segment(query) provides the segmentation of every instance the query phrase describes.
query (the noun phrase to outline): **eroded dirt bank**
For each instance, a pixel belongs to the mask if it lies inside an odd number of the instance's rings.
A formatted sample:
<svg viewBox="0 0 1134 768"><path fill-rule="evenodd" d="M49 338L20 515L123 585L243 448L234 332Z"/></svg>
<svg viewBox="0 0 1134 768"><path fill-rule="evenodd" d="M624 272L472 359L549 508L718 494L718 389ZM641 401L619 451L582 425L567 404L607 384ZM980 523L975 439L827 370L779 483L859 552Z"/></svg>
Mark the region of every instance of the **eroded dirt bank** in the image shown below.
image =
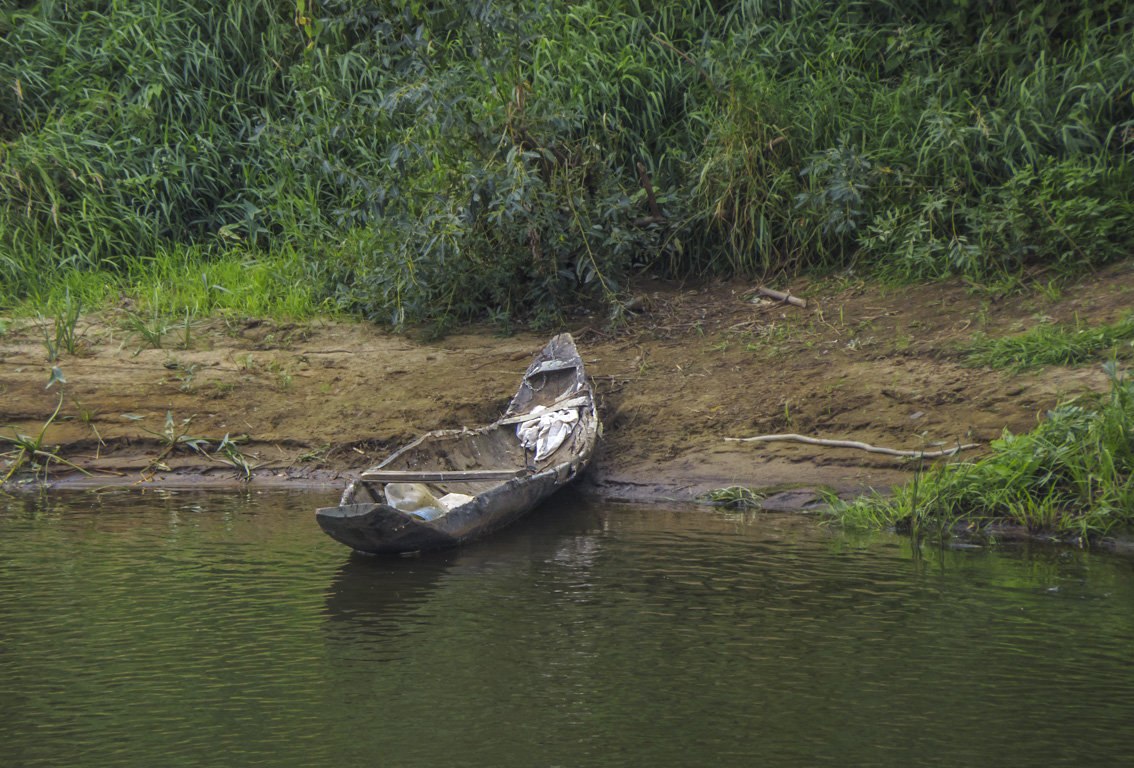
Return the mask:
<svg viewBox="0 0 1134 768"><path fill-rule="evenodd" d="M723 438L789 432L909 449L988 441L1010 430L1026 431L1058 397L1107 385L1097 366L1015 374L962 366L957 349L977 332L995 335L1017 332L1041 322L1111 323L1131 306L1134 266L1125 264L1062 290L999 296L956 282L898 289L835 281L796 281L787 288L808 300L806 309L755 298L755 284L738 282L678 286L650 280L639 284L627 326L611 330L601 317L577 317L569 324L599 392L606 435L583 489L611 498L687 500L710 488L725 486L831 486L844 495L908 480L911 466L874 454L788 443L726 443ZM55 361L66 380L60 413L47 430L42 444L94 474L53 473L55 483L189 485L235 482L237 470L183 447L162 456L167 412L177 432L209 440L213 452L224 435L243 438L238 450L255 469L252 482L341 486L352 473L378 462L401 443L429 429L489 423L504 409L529 359L546 341L545 334L496 335L492 327L477 327L425 343L364 324L215 321L191 325L187 347L184 326L170 328L157 349L128 327L125 310L80 319L78 350ZM54 324L19 320L0 323L0 424L36 436L59 402L59 384L45 390L51 370L44 338ZM811 490L782 488L771 504L789 509L812 500Z"/></svg>

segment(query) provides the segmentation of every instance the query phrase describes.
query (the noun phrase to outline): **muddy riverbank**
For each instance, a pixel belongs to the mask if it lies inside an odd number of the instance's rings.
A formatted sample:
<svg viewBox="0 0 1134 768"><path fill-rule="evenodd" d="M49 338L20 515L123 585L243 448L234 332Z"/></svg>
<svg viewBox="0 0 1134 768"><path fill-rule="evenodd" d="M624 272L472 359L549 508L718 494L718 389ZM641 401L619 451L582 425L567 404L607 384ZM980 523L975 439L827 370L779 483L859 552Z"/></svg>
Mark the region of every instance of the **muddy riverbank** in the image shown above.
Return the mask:
<svg viewBox="0 0 1134 768"><path fill-rule="evenodd" d="M788 432L914 450L990 441L1006 429L1026 431L1059 397L1107 385L1097 366L1012 373L964 366L959 350L978 333L1003 336L1045 322L1111 323L1130 307L1134 267L1124 264L1062 289L999 294L958 282L891 288L851 280L797 281L785 287L808 302L803 308L762 298L748 281L685 286L648 280L637 285L625 325L611 328L604 317L577 315L569 323L599 394L606 435L582 488L601 497L627 500L690 499L711 488L737 484L773 489L771 505L795 509L814 500L814 488L827 487L846 495L906 481L913 466L887 456L791 443L751 444L725 442L724 438ZM491 326L463 329L428 343L361 323L216 319L167 327L157 348L122 308L79 319L75 351L49 363L44 334L55 334L52 321L6 320L0 326L0 424L37 436L59 402L60 384L45 388L55 365L66 379L59 413L44 433L43 447L92 473L88 478L55 463L53 484L218 485L237 481L245 472L215 451L224 435L234 440L255 484L337 485L423 431L488 423L504 409L528 361L550 335L525 332L503 337ZM185 438L201 438L203 452L194 451Z"/></svg>

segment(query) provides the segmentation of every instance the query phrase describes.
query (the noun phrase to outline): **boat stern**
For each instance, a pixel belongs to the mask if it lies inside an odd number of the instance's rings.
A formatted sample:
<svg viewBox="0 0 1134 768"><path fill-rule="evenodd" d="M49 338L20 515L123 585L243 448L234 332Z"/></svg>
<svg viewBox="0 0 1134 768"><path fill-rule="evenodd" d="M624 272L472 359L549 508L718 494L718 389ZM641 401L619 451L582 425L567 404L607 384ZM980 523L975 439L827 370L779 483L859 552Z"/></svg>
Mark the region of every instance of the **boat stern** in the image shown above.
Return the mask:
<svg viewBox="0 0 1134 768"><path fill-rule="evenodd" d="M316 518L321 529L332 538L359 551L377 554L406 552L443 546L448 543L449 535L420 519L382 504L374 503L361 503L316 509Z"/></svg>

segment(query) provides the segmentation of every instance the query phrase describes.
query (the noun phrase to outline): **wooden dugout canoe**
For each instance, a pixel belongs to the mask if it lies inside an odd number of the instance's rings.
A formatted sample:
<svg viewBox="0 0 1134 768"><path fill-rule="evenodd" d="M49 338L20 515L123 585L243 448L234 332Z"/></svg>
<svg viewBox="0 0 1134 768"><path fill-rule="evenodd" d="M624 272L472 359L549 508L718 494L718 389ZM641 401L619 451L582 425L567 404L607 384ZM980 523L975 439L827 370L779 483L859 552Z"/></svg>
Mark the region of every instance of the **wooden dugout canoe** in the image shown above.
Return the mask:
<svg viewBox="0 0 1134 768"><path fill-rule="evenodd" d="M575 479L588 464L601 431L592 388L585 374L583 363L569 334L554 336L524 374L519 390L502 416L488 426L472 429L443 430L427 433L403 447L347 487L338 506L316 510L319 526L332 538L359 551L381 554L410 552L452 546L486 534L519 518L561 487ZM559 428L568 432L560 445L541 457L521 443L516 427L530 424L541 414L555 413L574 421ZM437 515L430 518L394 507L407 484L426 488L437 499L456 505L449 509L426 507Z"/></svg>

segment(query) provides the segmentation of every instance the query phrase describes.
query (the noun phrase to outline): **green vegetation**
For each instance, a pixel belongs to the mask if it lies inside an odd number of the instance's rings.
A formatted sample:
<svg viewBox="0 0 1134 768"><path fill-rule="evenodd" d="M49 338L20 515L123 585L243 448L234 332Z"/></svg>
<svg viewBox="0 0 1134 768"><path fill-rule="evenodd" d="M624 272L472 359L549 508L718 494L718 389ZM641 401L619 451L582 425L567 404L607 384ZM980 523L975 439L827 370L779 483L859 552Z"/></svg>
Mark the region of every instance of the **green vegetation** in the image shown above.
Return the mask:
<svg viewBox="0 0 1134 768"><path fill-rule="evenodd" d="M1058 324L1041 324L1017 336L992 338L982 335L975 339L966 356L967 363L998 368L1009 368L1021 371L1046 365L1066 365L1097 361L1108 358L1127 357L1134 342L1134 317L1127 315L1114 324L1106 324L1093 328L1077 324L1072 328Z"/></svg>
<svg viewBox="0 0 1134 768"><path fill-rule="evenodd" d="M239 443L247 441L247 435L231 439L227 432L220 442L217 449L212 458L228 464L236 470L240 479L246 482L251 480L253 472L258 465L249 462L246 456L237 447Z"/></svg>
<svg viewBox="0 0 1134 768"><path fill-rule="evenodd" d="M139 425L140 430L158 439L160 450L141 472L143 478L159 470L170 470L165 463L166 458L181 449L191 450L210 460L226 464L232 467L242 481L248 481L259 464L251 462L238 446L248 441L248 435L232 437L227 433L220 440L189 435L192 416L175 423L171 412L167 412L164 427L159 431ZM59 455L59 445L49 449L44 442L46 432L58 416L63 404L64 394L60 391L59 400L53 412L43 424L36 435L25 435L12 426L8 426L9 435L0 434L0 446L7 444L8 448L0 453L8 469L0 479L1 487L26 467L30 467L35 477L46 479L53 463L61 464L89 476L88 471ZM105 444L92 422L92 414L75 401L80 419L90 427L100 446ZM59 368L52 368L48 388L57 383L65 384L66 380ZM127 419L138 421L143 417L133 414L122 414ZM215 452L209 453L212 441L218 443ZM312 460L309 456L299 460Z"/></svg>
<svg viewBox="0 0 1134 768"><path fill-rule="evenodd" d="M834 506L833 514L847 526L895 527L916 531L935 530L945 534L960 527L979 528L998 523L1020 524L1032 531L1088 537L1130 528L1134 523L1134 384L1111 363L1104 366L1112 380L1109 394L1075 397L1054 408L1032 432L1018 436L1007 433L992 444L992 454L975 462L944 465L897 490L892 497L868 497Z"/></svg>
<svg viewBox="0 0 1134 768"><path fill-rule="evenodd" d="M697 501L729 511L744 511L762 508L765 499L780 493L791 491L809 491L817 501L835 492L828 486L805 482L795 482L793 483L783 483L762 487L748 487L736 485L710 490L698 496Z"/></svg>
<svg viewBox="0 0 1134 768"><path fill-rule="evenodd" d="M430 0L230 0L41 2L6 3L0 17L0 309L41 308L67 293L89 308L125 295L173 317L229 309L248 314L301 316L341 309L393 324L480 319L550 324L572 303L599 298L613 306L629 272L643 268L667 275L762 274L852 266L901 279L1051 268L1070 273L1128 255L1134 245L1134 100L1134 11L1118 0L1070 5L1049 0L948 0L940 2L829 0L607 0L438 3Z"/></svg>
<svg viewBox="0 0 1134 768"><path fill-rule="evenodd" d="M149 463L142 473L143 477L160 470L168 471L169 467L164 462L170 455L183 448L197 453L211 460L227 464L236 470L240 479L246 481L250 479L255 468L260 465L251 463L237 446L247 441L247 435L232 437L227 433L218 442L216 452L209 453L212 438L188 435L193 416L187 417L176 424L171 412L167 412L163 429L159 431L139 425L141 430L158 439L161 450ZM124 414L127 419L140 420L140 416Z"/></svg>
<svg viewBox="0 0 1134 768"><path fill-rule="evenodd" d="M59 447L49 448L44 444L46 432L58 415L63 403L64 395L61 387L58 402L51 416L45 421L36 435L24 435L10 425L6 427L11 434L7 435L0 434L0 444L6 443L10 448L6 451L0 452L0 457L5 457L8 464L8 470L0 481L1 487L27 464L38 478L41 472L46 476L53 462L64 464L84 474L90 474L85 470L58 455ZM57 383L65 384L66 380L58 368L53 366L47 389Z"/></svg>
<svg viewBox="0 0 1134 768"><path fill-rule="evenodd" d="M76 334L76 327L81 311L81 304L73 300L68 290L63 300L56 308L50 329L44 324L44 345L46 352L47 361L52 363L56 361L61 353L75 354L77 350L78 338Z"/></svg>
<svg viewBox="0 0 1134 768"><path fill-rule="evenodd" d="M741 511L749 509L759 509L760 501L768 495L763 491L737 485L707 491L697 498L700 502L730 510L736 510Z"/></svg>
<svg viewBox="0 0 1134 768"><path fill-rule="evenodd" d="M190 436L188 432L192 420L192 416L182 419L179 425L175 423L171 412L167 411L164 428L159 431L138 425L141 430L157 438L161 449L158 455L152 459L142 475L161 469L169 469L163 463L165 458L180 448L186 448L206 456L209 443L207 438L196 436ZM142 417L124 413L124 417L134 420L138 420Z"/></svg>

